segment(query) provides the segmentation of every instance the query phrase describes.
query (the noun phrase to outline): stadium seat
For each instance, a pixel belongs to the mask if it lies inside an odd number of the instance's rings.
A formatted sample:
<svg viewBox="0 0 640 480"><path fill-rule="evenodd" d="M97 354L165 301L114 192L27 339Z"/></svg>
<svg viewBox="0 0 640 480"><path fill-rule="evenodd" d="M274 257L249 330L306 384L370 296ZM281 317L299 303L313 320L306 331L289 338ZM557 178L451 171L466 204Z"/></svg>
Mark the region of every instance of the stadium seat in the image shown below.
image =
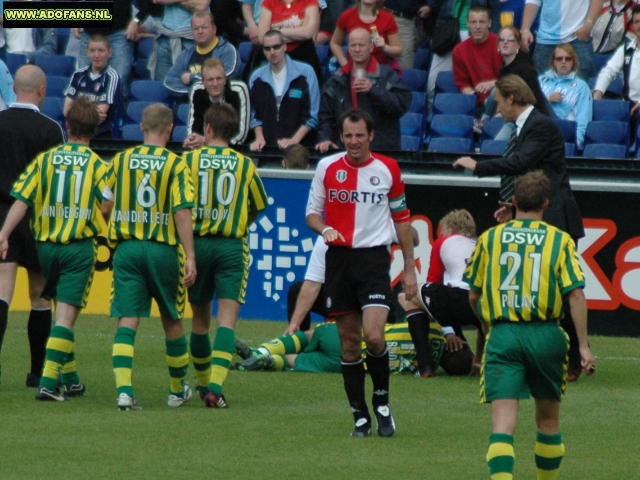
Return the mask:
<svg viewBox="0 0 640 480"><path fill-rule="evenodd" d="M179 105L177 109L176 120L176 125L187 125L188 121L190 106L190 104L186 103L184 103Z"/></svg>
<svg viewBox="0 0 640 480"><path fill-rule="evenodd" d="M143 133L140 127L140 125L136 124L126 124L121 128L122 136L122 140L138 141L142 141L144 137Z"/></svg>
<svg viewBox="0 0 640 480"><path fill-rule="evenodd" d="M588 158L611 159L627 159L627 149L624 145L613 144L599 143L597 144L589 144L585 146L583 153L583 157Z"/></svg>
<svg viewBox="0 0 640 480"><path fill-rule="evenodd" d="M47 76L47 85L46 96L51 97L64 97L64 93L69 85L70 79L66 77L56 76Z"/></svg>
<svg viewBox="0 0 640 480"><path fill-rule="evenodd" d="M422 150L422 140L420 137L408 135L401 135L401 150L406 151L418 151Z"/></svg>
<svg viewBox="0 0 640 480"><path fill-rule="evenodd" d="M421 114L408 112L400 118L401 135L405 135L423 137L423 120L424 116Z"/></svg>
<svg viewBox="0 0 640 480"><path fill-rule="evenodd" d="M316 50L319 61L322 66L326 66L328 62L330 54L330 50L329 45L323 44L318 44L320 45L316 45Z"/></svg>
<svg viewBox="0 0 640 480"><path fill-rule="evenodd" d="M554 119L554 123L558 126L566 143L576 143L577 129L577 122L568 120Z"/></svg>
<svg viewBox="0 0 640 480"><path fill-rule="evenodd" d="M76 60L75 57L64 55L37 55L35 61L35 65L41 68L47 76L52 75L67 77L69 77L74 73Z"/></svg>
<svg viewBox="0 0 640 480"><path fill-rule="evenodd" d="M136 43L136 53L135 58L138 59L145 58L143 59L148 59L153 51L155 42L155 38L144 38L137 42Z"/></svg>
<svg viewBox="0 0 640 480"><path fill-rule="evenodd" d="M150 80L151 78L150 72L148 69L148 59L144 58L141 58L133 62L133 80Z"/></svg>
<svg viewBox="0 0 640 480"><path fill-rule="evenodd" d="M171 141L174 142L183 142L186 138L188 134L186 126L175 126L172 133L171 137Z"/></svg>
<svg viewBox="0 0 640 480"><path fill-rule="evenodd" d="M565 143L565 157L571 157L575 156L576 145L573 143Z"/></svg>
<svg viewBox="0 0 640 480"><path fill-rule="evenodd" d="M433 106L433 114L454 114L475 116L475 112L476 96L459 93L444 93L444 92L435 95Z"/></svg>
<svg viewBox="0 0 640 480"><path fill-rule="evenodd" d="M248 62L253 46L252 42L248 41L244 41L246 42L240 42L238 46L238 52L242 61L244 65Z"/></svg>
<svg viewBox="0 0 640 480"><path fill-rule="evenodd" d="M146 80L136 80L130 83L130 94L131 100L137 101L156 102L168 103L171 99L170 95L162 81Z"/></svg>
<svg viewBox="0 0 640 480"><path fill-rule="evenodd" d="M606 121L592 121L588 123L585 135L585 146L589 144L605 143L621 145L628 148L629 140L629 127L628 122Z"/></svg>
<svg viewBox="0 0 640 480"><path fill-rule="evenodd" d="M485 139L481 144L480 153L484 154L493 155L497 155L502 156L506 149L508 142L507 140L501 140Z"/></svg>
<svg viewBox="0 0 640 480"><path fill-rule="evenodd" d="M596 76L609 60L611 58L612 54L594 54L593 57L593 71L595 72Z"/></svg>
<svg viewBox="0 0 640 480"><path fill-rule="evenodd" d="M450 137L467 138L473 142L473 117L466 115L444 115L440 114L434 116L432 120L430 133L433 138L442 137Z"/></svg>
<svg viewBox="0 0 640 480"><path fill-rule="evenodd" d="M418 48L415 52L414 58L413 69L428 71L430 63L431 57L431 53L429 49L423 48Z"/></svg>
<svg viewBox="0 0 640 480"><path fill-rule="evenodd" d="M70 28L65 28L59 27L56 28L57 32L57 48L56 52L59 54L65 54L66 49L67 45L70 35Z"/></svg>
<svg viewBox="0 0 640 480"><path fill-rule="evenodd" d="M453 73L452 71L442 71L438 73L436 79L435 90L435 94L444 92L453 93L459 93L458 87L455 83Z"/></svg>
<svg viewBox="0 0 640 480"><path fill-rule="evenodd" d="M408 111L415 113L425 114L426 108L426 93L422 92L412 92L412 101Z"/></svg>
<svg viewBox="0 0 640 480"><path fill-rule="evenodd" d="M611 82L607 89L605 93L605 97L610 98L618 99L622 98L623 86L623 80L621 75L619 75ZM591 90L594 90L597 78L598 77L591 77L588 83Z"/></svg>
<svg viewBox="0 0 640 480"><path fill-rule="evenodd" d="M16 71L22 66L26 64L26 55L10 53L6 53L5 62L12 76L15 76Z"/></svg>
<svg viewBox="0 0 640 480"><path fill-rule="evenodd" d="M65 118L63 112L64 99L59 97L45 97L41 106L40 105L40 110L43 114L60 123L64 124Z"/></svg>
<svg viewBox="0 0 640 480"><path fill-rule="evenodd" d="M404 69L402 79L407 88L412 91L426 92L427 82L427 72L423 70L409 69Z"/></svg>
<svg viewBox="0 0 640 480"><path fill-rule="evenodd" d="M611 99L593 100L593 120L604 120L629 122L629 117L630 105L628 101Z"/></svg>
<svg viewBox="0 0 640 480"><path fill-rule="evenodd" d="M503 117L491 117L483 122L482 128L481 141L487 140L491 139L492 141L504 126L505 122Z"/></svg>
<svg viewBox="0 0 640 480"><path fill-rule="evenodd" d="M431 152L454 153L471 153L473 144L472 139L464 138L440 137L438 138L432 138L428 146L428 151Z"/></svg>
<svg viewBox="0 0 640 480"><path fill-rule="evenodd" d="M127 106L126 111L125 124L137 124L141 123L142 119L142 113L145 108L154 102L131 101Z"/></svg>

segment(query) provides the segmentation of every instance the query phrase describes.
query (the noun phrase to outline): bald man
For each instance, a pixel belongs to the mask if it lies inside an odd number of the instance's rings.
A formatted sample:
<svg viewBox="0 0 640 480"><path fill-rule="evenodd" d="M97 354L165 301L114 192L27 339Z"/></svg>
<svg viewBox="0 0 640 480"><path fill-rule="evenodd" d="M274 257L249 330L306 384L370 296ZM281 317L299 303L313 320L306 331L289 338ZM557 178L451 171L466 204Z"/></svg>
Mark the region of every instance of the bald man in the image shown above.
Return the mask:
<svg viewBox="0 0 640 480"><path fill-rule="evenodd" d="M0 112L0 194L0 223L3 223L14 199L10 195L12 185L24 169L38 154L64 142L63 130L58 123L41 113L39 109L46 95L46 76L40 68L33 65L25 65L16 72L14 88L17 99L8 109ZM5 259L0 259L0 353L8 321L8 310L13 296L18 265L24 267L28 274L31 308L27 328L31 354L31 366L25 383L29 387L38 387L45 358L45 346L51 330L51 303L47 300L40 298L44 284L44 279L38 260L35 241L29 227L28 216L25 217L9 238L10 246Z"/></svg>

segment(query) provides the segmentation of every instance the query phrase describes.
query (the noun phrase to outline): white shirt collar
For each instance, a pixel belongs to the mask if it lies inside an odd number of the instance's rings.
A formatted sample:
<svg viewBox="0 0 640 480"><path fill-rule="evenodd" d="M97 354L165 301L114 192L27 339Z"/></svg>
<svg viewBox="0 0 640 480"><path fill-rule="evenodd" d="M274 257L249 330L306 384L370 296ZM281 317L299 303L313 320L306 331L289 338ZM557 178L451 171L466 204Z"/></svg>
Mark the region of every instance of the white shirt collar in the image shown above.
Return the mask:
<svg viewBox="0 0 640 480"><path fill-rule="evenodd" d="M14 102L9 105L9 108L15 108L30 109L35 111L38 112L40 111L38 107L34 104L30 103L16 102Z"/></svg>
<svg viewBox="0 0 640 480"><path fill-rule="evenodd" d="M516 120L515 123L517 131L518 136L524 124L533 110L535 106L531 105L525 109Z"/></svg>

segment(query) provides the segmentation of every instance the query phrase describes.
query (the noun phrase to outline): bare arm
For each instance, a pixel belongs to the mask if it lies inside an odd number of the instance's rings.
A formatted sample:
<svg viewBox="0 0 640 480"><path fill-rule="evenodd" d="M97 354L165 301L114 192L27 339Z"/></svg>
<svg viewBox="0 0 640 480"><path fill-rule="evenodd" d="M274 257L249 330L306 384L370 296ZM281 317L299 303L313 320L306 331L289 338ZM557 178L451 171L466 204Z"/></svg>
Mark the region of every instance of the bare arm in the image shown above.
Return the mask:
<svg viewBox="0 0 640 480"><path fill-rule="evenodd" d="M391 57L399 57L402 55L403 47L401 42L399 33L397 33L388 35L387 43L382 36L378 36L373 43L379 48L386 54Z"/></svg>
<svg viewBox="0 0 640 480"><path fill-rule="evenodd" d="M345 38L345 32L339 28L336 27L330 43L330 48L332 53L336 58L339 64L343 66L347 63L347 59L342 48L343 43Z"/></svg>
<svg viewBox="0 0 640 480"><path fill-rule="evenodd" d="M103 202L102 201L101 209L101 213L106 222L108 223L110 214L113 207L114 203L113 201L108 200Z"/></svg>
<svg viewBox="0 0 640 480"><path fill-rule="evenodd" d="M304 138L310 130L307 126L303 125L298 128L298 129L294 135L289 139L279 139L278 144L279 148L284 149L293 144L299 144Z"/></svg>
<svg viewBox="0 0 640 480"><path fill-rule="evenodd" d="M598 18L603 7L604 1L602 0L592 0L590 4L589 10L584 24L575 32L577 38L582 41L588 41L590 38L594 23Z"/></svg>
<svg viewBox="0 0 640 480"><path fill-rule="evenodd" d="M311 214L307 215L306 220L307 225L318 234L322 235L324 241L328 244L339 239L343 242L345 242L343 235L337 230L329 225L325 224L321 216L312 212Z"/></svg>
<svg viewBox="0 0 640 480"><path fill-rule="evenodd" d="M9 242L8 241L9 237L13 231L26 214L28 210L29 206L21 200L16 200L12 206L8 213L1 231L0 232L0 257L5 260L9 246Z"/></svg>
<svg viewBox="0 0 640 480"><path fill-rule="evenodd" d="M404 290L406 300L410 301L417 293L417 278L415 270L414 251L414 240L410 222L403 222L401 223L395 223L395 226L401 248L403 253L404 267L402 276L403 292Z"/></svg>
<svg viewBox="0 0 640 480"><path fill-rule="evenodd" d="M320 20L320 12L318 6L310 6L305 9L305 14L302 26L298 27L286 27L281 29L281 31L287 41L302 41L310 39L313 39L319 30Z"/></svg>
<svg viewBox="0 0 640 480"><path fill-rule="evenodd" d="M184 208L174 212L174 219L180 240L186 255L186 260L184 276L184 286L188 288L194 284L197 272L196 271L192 219L192 213L190 208Z"/></svg>
<svg viewBox="0 0 640 480"><path fill-rule="evenodd" d="M578 337L580 354L582 359L581 363L583 370L586 374L591 374L595 369L595 359L589 347L587 336L587 308L586 299L582 288L576 288L569 293L569 301L572 318L576 328L576 332Z"/></svg>
<svg viewBox="0 0 640 480"><path fill-rule="evenodd" d="M264 36L271 28L272 13L269 9L261 8L260 15L258 25L258 39L260 44L262 44Z"/></svg>
<svg viewBox="0 0 640 480"><path fill-rule="evenodd" d="M533 34L531 33L530 29L537 15L539 10L539 6L532 4L526 4L524 10L523 16L521 33L523 46L528 49L534 40Z"/></svg>
<svg viewBox="0 0 640 480"><path fill-rule="evenodd" d="M255 45L259 45L258 34L258 26L254 19L254 8L252 4L242 3L242 7L243 17L247 25L248 32L251 42Z"/></svg>
<svg viewBox="0 0 640 480"><path fill-rule="evenodd" d="M323 284L321 283L309 280L305 280L302 285L297 299L296 304L289 326L285 332L285 334L293 335L297 331L298 331L302 322L311 309L319 294Z"/></svg>

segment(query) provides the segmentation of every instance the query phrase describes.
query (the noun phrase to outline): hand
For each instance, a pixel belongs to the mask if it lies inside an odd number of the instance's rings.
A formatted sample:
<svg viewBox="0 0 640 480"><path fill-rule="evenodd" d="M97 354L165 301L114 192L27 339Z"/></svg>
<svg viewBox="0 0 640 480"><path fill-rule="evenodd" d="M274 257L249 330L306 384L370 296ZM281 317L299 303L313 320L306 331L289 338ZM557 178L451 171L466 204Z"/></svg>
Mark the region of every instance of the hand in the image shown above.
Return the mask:
<svg viewBox="0 0 640 480"><path fill-rule="evenodd" d="M579 29L575 31L575 34L578 39L582 41L589 41L591 36L591 31L593 27L593 23L586 21Z"/></svg>
<svg viewBox="0 0 640 480"><path fill-rule="evenodd" d="M262 139L257 139L253 142L250 145L250 150L253 151L262 151L262 150L266 144L266 142L263 137Z"/></svg>
<svg viewBox="0 0 640 480"><path fill-rule="evenodd" d="M384 39L382 36L378 35L374 40L373 42L375 46L384 51L384 47L386 44Z"/></svg>
<svg viewBox="0 0 640 480"><path fill-rule="evenodd" d="M582 369L585 374L590 375L594 373L596 365L595 364L595 358L588 345L580 348L581 362Z"/></svg>
<svg viewBox="0 0 640 480"><path fill-rule="evenodd" d="M417 13L422 19L426 19L430 17L431 11L430 7L425 5L419 9Z"/></svg>
<svg viewBox="0 0 640 480"><path fill-rule="evenodd" d="M328 148L338 149L339 147L333 142L329 140L327 140L317 144L315 147L316 150L324 154L325 153L330 149Z"/></svg>
<svg viewBox="0 0 640 480"><path fill-rule="evenodd" d="M299 325L296 325L292 323L290 323L288 327L284 332L283 335L294 335L298 330L299 332Z"/></svg>
<svg viewBox="0 0 640 480"><path fill-rule="evenodd" d="M299 143L290 138L285 138L283 139L279 139L277 142L278 147L283 150L287 148L290 145Z"/></svg>
<svg viewBox="0 0 640 480"><path fill-rule="evenodd" d="M191 76L192 76L190 72L185 72L181 74L181 82L185 85L190 85L191 81Z"/></svg>
<svg viewBox="0 0 640 480"><path fill-rule="evenodd" d="M446 350L452 352L456 352L460 350L466 346L467 342L463 340L455 334L450 334L445 337L446 343Z"/></svg>
<svg viewBox="0 0 640 480"><path fill-rule="evenodd" d="M498 223L505 223L513 219L513 204L501 201L499 201L500 208L494 212L494 217Z"/></svg>
<svg viewBox="0 0 640 480"><path fill-rule="evenodd" d="M564 96L561 92L552 92L548 97L549 101L552 103L556 103L562 101L562 100Z"/></svg>
<svg viewBox="0 0 640 480"><path fill-rule="evenodd" d="M189 149L193 149L200 148L204 143L205 137L196 133L192 133L187 137L183 143L183 148Z"/></svg>
<svg viewBox="0 0 640 480"><path fill-rule="evenodd" d="M196 269L195 258L187 258L185 265L185 270L183 282L184 287L187 288L191 287L195 282L196 277L197 273Z"/></svg>
<svg viewBox="0 0 640 480"><path fill-rule="evenodd" d="M531 32L527 30L527 31L522 30L521 33L522 41L522 45L529 50L530 46L533 42L534 41L534 37L532 33Z"/></svg>
<svg viewBox="0 0 640 480"><path fill-rule="evenodd" d="M595 100L599 100L603 98L603 92L598 90L594 90L592 93L594 101Z"/></svg>
<svg viewBox="0 0 640 480"><path fill-rule="evenodd" d="M412 300L418 293L417 280L415 270L412 266L411 268L406 268L403 270L402 279L403 292L405 293L405 299L408 301Z"/></svg>
<svg viewBox="0 0 640 480"><path fill-rule="evenodd" d="M475 171L476 164L477 162L470 157L461 157L455 161L453 165L453 168L459 168L461 167L469 170L473 172Z"/></svg>
<svg viewBox="0 0 640 480"><path fill-rule="evenodd" d="M489 93L493 88L495 84L495 80L489 80L491 81L482 82L476 85L475 87L475 91L482 94L487 93Z"/></svg>
<svg viewBox="0 0 640 480"><path fill-rule="evenodd" d="M136 41L137 40L139 24L132 20L129 23L127 28L124 34L127 39L132 41Z"/></svg>
<svg viewBox="0 0 640 480"><path fill-rule="evenodd" d="M361 78L363 79L358 79L354 81L354 90L358 93L368 93L372 86L372 82L369 79L365 78Z"/></svg>
<svg viewBox="0 0 640 480"><path fill-rule="evenodd" d="M633 114L640 109L640 102L639 102L635 104L630 111L630 115L634 115Z"/></svg>
<svg viewBox="0 0 640 480"><path fill-rule="evenodd" d="M0 235L0 256L4 261L6 258L9 246L8 238L4 235Z"/></svg>
<svg viewBox="0 0 640 480"><path fill-rule="evenodd" d="M80 39L81 37L81 33L85 30L82 28L71 28L71 33L76 39Z"/></svg>
<svg viewBox="0 0 640 480"><path fill-rule="evenodd" d="M481 370L481 362L479 361L474 357L469 374L469 376L475 376L479 374Z"/></svg>
<svg viewBox="0 0 640 480"><path fill-rule="evenodd" d="M326 229L322 235L323 239L326 244L329 244L338 240L339 240L343 243L346 243L346 241L342 234L337 230L333 228L328 228L330 229Z"/></svg>
<svg viewBox="0 0 640 480"><path fill-rule="evenodd" d="M249 25L247 26L248 34L249 37L251 42L255 45L260 45L260 43L258 37L258 28L257 24L254 23L253 25Z"/></svg>

